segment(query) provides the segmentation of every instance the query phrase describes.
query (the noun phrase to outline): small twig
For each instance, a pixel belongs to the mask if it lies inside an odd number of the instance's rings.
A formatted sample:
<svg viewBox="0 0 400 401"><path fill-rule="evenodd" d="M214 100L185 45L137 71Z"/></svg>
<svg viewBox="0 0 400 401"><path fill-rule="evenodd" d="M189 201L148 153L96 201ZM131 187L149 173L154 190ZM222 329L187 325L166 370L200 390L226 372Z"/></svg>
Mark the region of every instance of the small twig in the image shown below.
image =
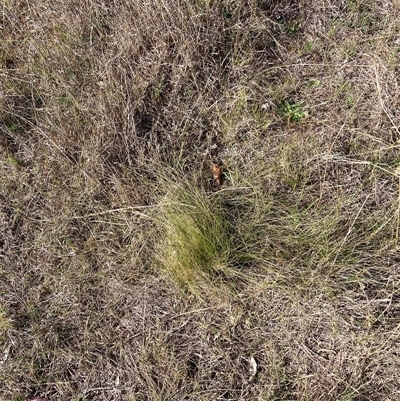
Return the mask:
<svg viewBox="0 0 400 401"><path fill-rule="evenodd" d="M94 392L107 391L111 391L115 390L115 387L111 387L110 386L106 387L102 387L92 388L85 391L85 395L86 394Z"/></svg>
<svg viewBox="0 0 400 401"><path fill-rule="evenodd" d="M108 214L116 213L120 212L129 211L133 214L137 215L144 218L151 219L151 217L137 210L138 209L148 209L153 207L155 206L133 206L129 207L119 208L114 209L110 209L105 211L92 213L87 214L79 216L72 216L68 218L70 220L87 218L91 217L95 217Z"/></svg>

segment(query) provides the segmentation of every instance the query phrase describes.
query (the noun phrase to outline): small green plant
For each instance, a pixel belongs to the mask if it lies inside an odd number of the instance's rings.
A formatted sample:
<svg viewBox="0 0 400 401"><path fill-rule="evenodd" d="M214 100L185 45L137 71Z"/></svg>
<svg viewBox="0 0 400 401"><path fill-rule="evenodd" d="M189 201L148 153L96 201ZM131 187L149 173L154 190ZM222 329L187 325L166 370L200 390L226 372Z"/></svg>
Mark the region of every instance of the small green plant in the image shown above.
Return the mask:
<svg viewBox="0 0 400 401"><path fill-rule="evenodd" d="M20 165L19 161L14 157L12 156L10 156L5 159L9 162L8 163L15 167L19 167Z"/></svg>
<svg viewBox="0 0 400 401"><path fill-rule="evenodd" d="M321 86L321 81L317 79L310 79L308 83L308 87L313 88L317 88Z"/></svg>
<svg viewBox="0 0 400 401"><path fill-rule="evenodd" d="M165 88L166 78L164 74L162 74L162 75L155 86L153 94L154 100L158 101L159 100L160 100L162 93Z"/></svg>
<svg viewBox="0 0 400 401"><path fill-rule="evenodd" d="M306 117L306 113L304 110L303 105L302 103L298 103L291 101L283 101L279 107L278 106L278 111L282 118L283 117L288 123L291 122L299 122L305 118Z"/></svg>
<svg viewBox="0 0 400 401"><path fill-rule="evenodd" d="M307 41L304 45L304 49L308 52L312 50L315 46L314 41Z"/></svg>
<svg viewBox="0 0 400 401"><path fill-rule="evenodd" d="M19 127L18 124L14 123L12 123L9 128L11 132L15 132L17 131Z"/></svg>
<svg viewBox="0 0 400 401"><path fill-rule="evenodd" d="M354 106L356 102L355 101L353 97L349 94L346 97L346 105L348 109L352 109Z"/></svg>

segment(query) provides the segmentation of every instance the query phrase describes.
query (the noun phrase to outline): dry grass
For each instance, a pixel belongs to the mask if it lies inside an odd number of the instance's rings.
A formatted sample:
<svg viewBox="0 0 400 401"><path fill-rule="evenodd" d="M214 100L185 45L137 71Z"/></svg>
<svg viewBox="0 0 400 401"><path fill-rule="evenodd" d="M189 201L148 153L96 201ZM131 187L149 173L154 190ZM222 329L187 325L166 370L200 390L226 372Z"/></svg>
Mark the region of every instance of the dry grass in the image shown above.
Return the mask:
<svg viewBox="0 0 400 401"><path fill-rule="evenodd" d="M0 30L0 400L23 401L40 395L50 400L341 400L398 400L400 393L400 309L399 92L400 7L396 0L290 1L107 1L3 0ZM224 185L213 182L212 164L220 158L224 164Z"/></svg>

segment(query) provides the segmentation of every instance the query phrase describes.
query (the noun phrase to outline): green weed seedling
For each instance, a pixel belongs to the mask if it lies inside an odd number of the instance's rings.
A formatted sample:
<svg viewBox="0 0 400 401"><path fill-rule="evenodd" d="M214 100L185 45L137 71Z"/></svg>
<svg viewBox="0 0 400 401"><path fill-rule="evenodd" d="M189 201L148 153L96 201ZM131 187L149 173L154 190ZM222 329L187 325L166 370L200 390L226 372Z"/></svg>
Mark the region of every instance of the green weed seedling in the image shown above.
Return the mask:
<svg viewBox="0 0 400 401"><path fill-rule="evenodd" d="M19 127L18 124L14 123L12 123L9 128L12 133L17 132Z"/></svg>
<svg viewBox="0 0 400 401"><path fill-rule="evenodd" d="M283 101L281 105L280 105L278 109L278 113L289 123L290 122L299 122L305 118L306 117L306 113L303 107L302 103L298 103L291 101Z"/></svg>
<svg viewBox="0 0 400 401"><path fill-rule="evenodd" d="M10 157L6 157L8 158L6 159L9 164L15 167L19 167L20 165L19 161L14 157L12 156L8 156Z"/></svg>

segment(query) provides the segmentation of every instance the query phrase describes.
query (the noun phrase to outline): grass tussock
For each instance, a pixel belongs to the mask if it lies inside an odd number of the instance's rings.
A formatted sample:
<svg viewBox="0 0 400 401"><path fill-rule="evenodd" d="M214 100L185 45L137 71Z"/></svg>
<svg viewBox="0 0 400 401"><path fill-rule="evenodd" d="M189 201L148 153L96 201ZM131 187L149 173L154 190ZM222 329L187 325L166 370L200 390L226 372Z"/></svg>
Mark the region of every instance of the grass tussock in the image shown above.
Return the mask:
<svg viewBox="0 0 400 401"><path fill-rule="evenodd" d="M44 396L47 400L194 400L393 401L399 399L400 227L399 168L399 47L400 13L397 1L295 1L287 0L265 1L89 1L5 0L0 17L0 400L22 401ZM212 167L223 165L222 175L215 179Z"/></svg>
<svg viewBox="0 0 400 401"><path fill-rule="evenodd" d="M212 179L211 168L205 171L206 177L204 181L198 173L189 178L180 168L158 166L154 170L159 172L156 184L149 184L156 187L161 196L152 212L152 218L158 228L157 258L164 271L185 288L196 293L204 286L219 288L223 284L228 286L235 283L237 279L245 280L246 271L256 258L251 252L251 245L255 249L256 234L250 236L249 224L257 225L257 216L253 214L257 207L252 203L250 193L255 191L249 186L235 187L228 177L228 170L225 171L224 188L219 188L218 182Z"/></svg>
<svg viewBox="0 0 400 401"><path fill-rule="evenodd" d="M165 240L162 245L161 255L161 264L180 284L192 286L196 279L208 277L208 282L219 278L235 277L235 268L229 265L229 257L234 251L233 239L230 234L230 224L224 217L219 206L211 199L204 196L195 188L179 186L173 186L160 205L160 221Z"/></svg>

